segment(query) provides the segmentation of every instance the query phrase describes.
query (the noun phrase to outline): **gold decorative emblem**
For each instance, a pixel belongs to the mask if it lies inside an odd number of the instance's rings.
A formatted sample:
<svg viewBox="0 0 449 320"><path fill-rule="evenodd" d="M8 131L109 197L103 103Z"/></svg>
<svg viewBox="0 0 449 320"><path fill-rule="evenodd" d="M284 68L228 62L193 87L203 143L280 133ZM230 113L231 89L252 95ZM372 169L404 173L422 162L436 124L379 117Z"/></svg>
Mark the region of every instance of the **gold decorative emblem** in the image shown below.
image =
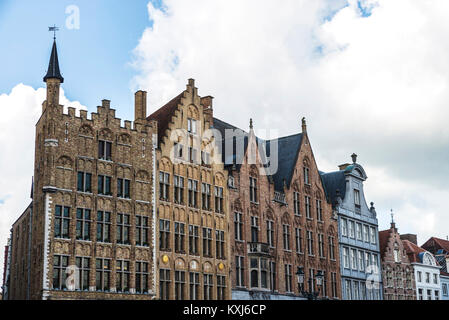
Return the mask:
<svg viewBox="0 0 449 320"><path fill-rule="evenodd" d="M165 254L162 258L162 262L166 264L167 262L168 264L169 259L170 258L166 255Z"/></svg>
<svg viewBox="0 0 449 320"><path fill-rule="evenodd" d="M218 268L220 269L218 270L223 270L225 266L224 265L223 263L219 263Z"/></svg>

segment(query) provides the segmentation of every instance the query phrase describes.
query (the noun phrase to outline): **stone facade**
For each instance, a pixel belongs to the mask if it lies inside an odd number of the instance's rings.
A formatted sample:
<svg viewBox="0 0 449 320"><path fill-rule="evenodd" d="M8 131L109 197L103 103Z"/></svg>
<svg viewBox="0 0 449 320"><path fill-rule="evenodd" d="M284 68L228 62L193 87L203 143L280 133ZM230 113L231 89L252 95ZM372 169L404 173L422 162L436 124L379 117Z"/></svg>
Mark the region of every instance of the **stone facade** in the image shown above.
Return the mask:
<svg viewBox="0 0 449 320"><path fill-rule="evenodd" d="M382 275L384 292L383 295L385 300L416 300L416 287L413 267L405 249L399 233L394 222L392 222L390 229L379 232L379 237L382 268Z"/></svg>
<svg viewBox="0 0 449 320"><path fill-rule="evenodd" d="M232 277L233 299L305 299L304 292L319 292L319 298L339 299L341 297L337 240L337 221L332 214L332 208L326 200L325 194L304 124L302 134L277 139L279 165L275 173L271 174L264 169L263 160L267 155L265 151L271 144L255 137L251 120L250 132L244 136L244 155L241 163L234 161L224 163L229 171L230 209L233 215L230 227L231 233ZM230 156L226 147L226 130L238 129L218 119L214 119L214 126L221 134L226 159L239 159L238 155ZM305 272L304 291L300 290L296 274L299 267ZM318 271L324 272L324 282L321 287L317 286L315 277ZM309 198L310 208L306 209L305 197ZM270 156L274 155L275 149L271 147ZM318 205L321 209L318 218ZM308 215L305 210L310 210ZM307 169L307 180L305 175Z"/></svg>
<svg viewBox="0 0 449 320"><path fill-rule="evenodd" d="M344 300L382 300L382 281L380 275L380 256L378 234L378 222L376 212L372 202L370 208L368 208L364 192L364 181L368 178L361 164L356 163L357 155L352 154L353 163L339 166L339 171L321 174L328 195L331 199L334 209L338 213L339 229L339 246L342 283L342 296ZM380 281L369 281L375 279Z"/></svg>
<svg viewBox="0 0 449 320"><path fill-rule="evenodd" d="M157 244L157 277L159 285L157 297L161 299L212 299L231 299L229 235L228 227L229 221L228 194L226 186L227 174L221 161L212 161L214 157L222 157L215 148L212 137L206 135L212 124L212 97L200 97L192 79L190 78L186 90L167 104L150 115L147 119L156 121L160 124L157 154L157 175L159 180L157 192L157 214L156 231L158 235Z"/></svg>
<svg viewBox="0 0 449 320"><path fill-rule="evenodd" d="M123 127L120 119L115 117L115 110L110 107L110 101L104 100L89 120L86 111L81 111L79 116L75 114L75 109L69 106L67 114L59 103L59 88L64 79L60 76L55 43L54 43L48 74L44 79L47 85L47 98L43 105L42 114L36 126L35 163L31 225L32 241L29 251L31 270L27 294L22 291L28 281L19 280L20 284L10 283L11 291L18 291L10 298L50 299L151 299L155 291L153 255L154 233L152 229L155 214L152 200L155 162L154 153L157 124L142 117L136 118L133 127L131 121L125 121ZM136 109L146 108L142 105L146 93L139 90L136 94ZM17 251L23 258L26 253ZM26 234L20 235L26 240ZM17 226L23 222L19 219Z"/></svg>

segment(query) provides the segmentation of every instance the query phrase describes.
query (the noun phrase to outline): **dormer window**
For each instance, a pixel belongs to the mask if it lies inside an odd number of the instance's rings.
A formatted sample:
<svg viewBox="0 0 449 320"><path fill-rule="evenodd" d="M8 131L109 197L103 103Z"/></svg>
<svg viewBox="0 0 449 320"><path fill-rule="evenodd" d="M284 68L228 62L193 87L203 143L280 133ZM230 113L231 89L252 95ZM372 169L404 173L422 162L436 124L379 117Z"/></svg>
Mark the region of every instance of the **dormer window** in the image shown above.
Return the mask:
<svg viewBox="0 0 449 320"><path fill-rule="evenodd" d="M189 118L188 121L188 131L189 133L196 134L197 132L197 120L196 120Z"/></svg>
<svg viewBox="0 0 449 320"><path fill-rule="evenodd" d="M354 202L356 207L360 207L361 206L360 203L360 191L356 189L354 189Z"/></svg>

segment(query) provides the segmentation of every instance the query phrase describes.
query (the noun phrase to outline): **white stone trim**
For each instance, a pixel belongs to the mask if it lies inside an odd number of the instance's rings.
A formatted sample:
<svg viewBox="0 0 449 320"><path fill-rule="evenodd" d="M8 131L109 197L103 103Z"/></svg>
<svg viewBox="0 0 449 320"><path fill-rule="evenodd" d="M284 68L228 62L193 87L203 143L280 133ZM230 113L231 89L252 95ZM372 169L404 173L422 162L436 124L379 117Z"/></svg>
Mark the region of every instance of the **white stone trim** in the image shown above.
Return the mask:
<svg viewBox="0 0 449 320"><path fill-rule="evenodd" d="M48 275L49 270L48 269L50 249L50 241L49 234L51 226L51 206L52 202L50 193L45 193L44 215L45 219L44 228L44 245L43 256L44 254L43 261L43 294L42 299L45 300L48 298L48 294L47 290L49 290L48 286L49 282Z"/></svg>

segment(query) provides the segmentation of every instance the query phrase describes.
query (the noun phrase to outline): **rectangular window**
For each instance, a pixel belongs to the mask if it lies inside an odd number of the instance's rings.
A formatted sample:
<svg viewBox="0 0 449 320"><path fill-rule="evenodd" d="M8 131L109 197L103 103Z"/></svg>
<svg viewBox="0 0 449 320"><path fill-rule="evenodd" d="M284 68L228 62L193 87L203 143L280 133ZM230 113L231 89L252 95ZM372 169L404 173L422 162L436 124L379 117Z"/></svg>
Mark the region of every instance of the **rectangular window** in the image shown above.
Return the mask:
<svg viewBox="0 0 449 320"><path fill-rule="evenodd" d="M159 240L160 250L169 251L170 251L170 221L161 219L160 220L159 233L160 231Z"/></svg>
<svg viewBox="0 0 449 320"><path fill-rule="evenodd" d="M296 247L296 252L301 253L303 252L303 247L302 230L299 228L295 228Z"/></svg>
<svg viewBox="0 0 449 320"><path fill-rule="evenodd" d="M185 272L183 271L175 271L175 300L184 300L185 280Z"/></svg>
<svg viewBox="0 0 449 320"><path fill-rule="evenodd" d="M375 228L373 227L370 228L371 233L370 231L371 242L372 244L376 244L377 240L376 242L377 239L376 238L376 233L377 233Z"/></svg>
<svg viewBox="0 0 449 320"><path fill-rule="evenodd" d="M183 145L182 145L178 143L174 143L174 155L175 159L182 159L183 157Z"/></svg>
<svg viewBox="0 0 449 320"><path fill-rule="evenodd" d="M136 293L148 293L149 272L148 263L149 262L142 262L137 261L135 262L136 278Z"/></svg>
<svg viewBox="0 0 449 320"><path fill-rule="evenodd" d="M426 272L426 283L430 283L430 273Z"/></svg>
<svg viewBox="0 0 449 320"><path fill-rule="evenodd" d="M217 299L215 300L225 300L226 298L226 277L222 275L217 275Z"/></svg>
<svg viewBox="0 0 449 320"><path fill-rule="evenodd" d="M284 250L290 251L290 226L284 224L283 227L283 240Z"/></svg>
<svg viewBox="0 0 449 320"><path fill-rule="evenodd" d="M309 168L308 167L304 167L303 170L304 178L304 182L306 185L310 185L309 170Z"/></svg>
<svg viewBox="0 0 449 320"><path fill-rule="evenodd" d="M90 258L86 257L76 257L76 265L79 271L78 276L78 282L76 288L82 291L86 291L89 290L90 267Z"/></svg>
<svg viewBox="0 0 449 320"><path fill-rule="evenodd" d="M363 272L364 270L364 256L363 251L358 251L359 268L359 270Z"/></svg>
<svg viewBox="0 0 449 320"><path fill-rule="evenodd" d="M195 255L195 256L199 255L199 226L189 225L189 251L190 255Z"/></svg>
<svg viewBox="0 0 449 320"><path fill-rule="evenodd" d="M179 176L174 175L174 202L177 204L184 204L184 178Z"/></svg>
<svg viewBox="0 0 449 320"><path fill-rule="evenodd" d="M276 272L276 263L272 261L270 263L270 276L271 290L274 291L277 289L276 284L277 283L276 280L277 279Z"/></svg>
<svg viewBox="0 0 449 320"><path fill-rule="evenodd" d="M289 264L285 264L285 288L286 292L292 292L292 266Z"/></svg>
<svg viewBox="0 0 449 320"><path fill-rule="evenodd" d="M219 259L225 259L225 240L224 231L218 230L216 230L216 258Z"/></svg>
<svg viewBox="0 0 449 320"><path fill-rule="evenodd" d="M360 194L359 190L355 189L354 190L354 202L356 207L360 207Z"/></svg>
<svg viewBox="0 0 449 320"><path fill-rule="evenodd" d="M76 219L76 238L77 240L81 240L90 241L91 219L91 210L87 209L82 209L78 208L77 210Z"/></svg>
<svg viewBox="0 0 449 320"><path fill-rule="evenodd" d="M298 192L293 192L293 199L294 209L294 213L296 216L300 216L300 196Z"/></svg>
<svg viewBox="0 0 449 320"><path fill-rule="evenodd" d="M356 223L356 239L361 241L363 240L362 235L362 224L360 223Z"/></svg>
<svg viewBox="0 0 449 320"><path fill-rule="evenodd" d="M204 165L209 166L211 164L210 157L210 153L203 151L201 151L201 162L204 167Z"/></svg>
<svg viewBox="0 0 449 320"><path fill-rule="evenodd" d="M349 268L350 266L349 252L349 248L345 247L343 249L343 256L344 264L344 268Z"/></svg>
<svg viewBox="0 0 449 320"><path fill-rule="evenodd" d="M212 292L213 288L213 275L211 274L204 274L203 291L203 299L206 300L212 300L213 298Z"/></svg>
<svg viewBox="0 0 449 320"><path fill-rule="evenodd" d="M170 270L166 269L160 269L160 299L163 300L169 300L170 298L170 285L171 281L170 274Z"/></svg>
<svg viewBox="0 0 449 320"><path fill-rule="evenodd" d="M66 289L66 283L67 275L66 271L68 266L68 256L57 255L53 255L53 289L57 290L61 290Z"/></svg>
<svg viewBox="0 0 449 320"><path fill-rule="evenodd" d="M322 204L321 200L316 200L316 206L317 216L317 220L321 222L323 221L322 212Z"/></svg>
<svg viewBox="0 0 449 320"><path fill-rule="evenodd" d="M96 261L96 290L99 291L108 291L110 290L111 268L111 261L112 260L108 259L97 258Z"/></svg>
<svg viewBox="0 0 449 320"><path fill-rule="evenodd" d="M208 210L208 212L211 208L210 204L211 196L211 185L206 183L202 183L202 209L204 210Z"/></svg>
<svg viewBox="0 0 449 320"><path fill-rule="evenodd" d="M318 246L319 252L319 254L320 258L324 258L325 257L324 254L324 235L322 234L318 234L318 242L319 248Z"/></svg>
<svg viewBox="0 0 449 320"><path fill-rule="evenodd" d="M257 186L257 179L252 177L250 177L250 202L257 203L258 199Z"/></svg>
<svg viewBox="0 0 449 320"><path fill-rule="evenodd" d="M110 243L111 241L110 237L111 227L111 214L110 212L98 211L97 214L97 241L99 242Z"/></svg>
<svg viewBox="0 0 449 320"><path fill-rule="evenodd" d="M355 238L355 232L354 221L348 221L348 225L349 237L351 238Z"/></svg>
<svg viewBox="0 0 449 320"><path fill-rule="evenodd" d="M99 159L111 161L112 159L111 153L112 147L112 142L109 142L100 140L98 146L98 157Z"/></svg>
<svg viewBox="0 0 449 320"><path fill-rule="evenodd" d="M169 201L169 195L170 175L169 173L161 172L159 174L159 197L160 199L165 201Z"/></svg>
<svg viewBox="0 0 449 320"><path fill-rule="evenodd" d="M267 241L270 247L274 247L274 222L269 220L267 220Z"/></svg>
<svg viewBox="0 0 449 320"><path fill-rule="evenodd" d="M199 280L200 274L195 272L190 272L189 275L190 279L189 283L190 293L190 300L199 300L200 296L199 297L200 278Z"/></svg>
<svg viewBox="0 0 449 320"><path fill-rule="evenodd" d="M329 255L331 260L335 260L335 242L334 244L335 238L333 236L329 236L328 239L329 251Z"/></svg>
<svg viewBox="0 0 449 320"><path fill-rule="evenodd" d="M188 119L187 123L188 131L189 133L196 134L197 132L197 120L189 118Z"/></svg>
<svg viewBox="0 0 449 320"><path fill-rule="evenodd" d="M188 150L188 160L190 163L194 163L197 164L197 149L193 148L194 147L189 147Z"/></svg>
<svg viewBox="0 0 449 320"><path fill-rule="evenodd" d="M343 218L341 218L341 232L342 236L346 236L348 235L347 228L347 220Z"/></svg>
<svg viewBox="0 0 449 320"><path fill-rule="evenodd" d="M118 178L117 181L117 197L122 198L130 199L130 181L131 180Z"/></svg>
<svg viewBox="0 0 449 320"><path fill-rule="evenodd" d="M442 291L444 296L448 296L448 287L446 283L445 283L443 284L442 285Z"/></svg>
<svg viewBox="0 0 449 320"><path fill-rule="evenodd" d="M307 231L307 236L308 250L308 254L310 255L314 255L314 251L313 238L313 233L311 231Z"/></svg>
<svg viewBox="0 0 449 320"><path fill-rule="evenodd" d="M215 212L219 213L223 213L223 188L221 187L215 187Z"/></svg>
<svg viewBox="0 0 449 320"><path fill-rule="evenodd" d="M369 231L369 227L367 225L363 225L364 235L364 240L365 242L369 242L370 240Z"/></svg>
<svg viewBox="0 0 449 320"><path fill-rule="evenodd" d="M365 259L365 267L366 269L369 265L370 267L371 262L370 257L370 253L366 252L364 253Z"/></svg>
<svg viewBox="0 0 449 320"><path fill-rule="evenodd" d="M236 286L239 287L244 287L244 282L245 284L244 277L244 257L242 256L237 256L235 257L236 263Z"/></svg>
<svg viewBox="0 0 449 320"><path fill-rule="evenodd" d="M311 198L309 196L305 196L305 203L306 215L307 219L312 219L311 208Z"/></svg>
<svg viewBox="0 0 449 320"><path fill-rule="evenodd" d="M98 194L112 196L111 183L111 177L102 175L99 175L98 178Z"/></svg>
<svg viewBox="0 0 449 320"><path fill-rule="evenodd" d="M189 206L194 208L198 208L198 185L198 181L190 179L188 179L188 198Z"/></svg>
<svg viewBox="0 0 449 320"><path fill-rule="evenodd" d="M353 270L357 270L357 254L355 249L351 249L351 266Z"/></svg>
<svg viewBox="0 0 449 320"><path fill-rule="evenodd" d="M70 208L68 207L56 205L55 208L55 212L54 233L54 237L56 238L60 238L69 239L70 237L69 233L70 217Z"/></svg>
<svg viewBox="0 0 449 320"><path fill-rule="evenodd" d="M422 272L421 271L417 271L417 282L422 282Z"/></svg>
<svg viewBox="0 0 449 320"><path fill-rule="evenodd" d="M243 214L235 212L237 213L234 213L234 230L235 240L237 240L241 241L242 239L243 233L242 235L243 227L243 220L242 215Z"/></svg>
<svg viewBox="0 0 449 320"><path fill-rule="evenodd" d="M207 257L211 257L212 255L212 229L208 228L202 228L203 230L203 255Z"/></svg>
<svg viewBox="0 0 449 320"><path fill-rule="evenodd" d="M130 226L131 228L130 221L130 215L128 214L119 214L121 213L117 214L117 243L120 244L130 244Z"/></svg>
<svg viewBox="0 0 449 320"><path fill-rule="evenodd" d="M149 245L149 218L145 216L137 215L136 216L136 245L139 246L143 246L148 247Z"/></svg>
<svg viewBox="0 0 449 320"><path fill-rule="evenodd" d="M337 297L337 274L334 272L332 272L331 275L331 281L332 293L332 297Z"/></svg>
<svg viewBox="0 0 449 320"><path fill-rule="evenodd" d="M129 292L130 272L129 265L129 261L125 260L117 260L116 263L116 288L117 292Z"/></svg>
<svg viewBox="0 0 449 320"><path fill-rule="evenodd" d="M251 242L258 242L259 225L259 221L258 217L252 216L251 217Z"/></svg>
<svg viewBox="0 0 449 320"><path fill-rule="evenodd" d="M185 253L184 243L185 239L185 224L183 223L175 222L175 252L180 253Z"/></svg>
<svg viewBox="0 0 449 320"><path fill-rule="evenodd" d="M90 193L92 192L91 179L92 181L92 174L90 173L82 172L78 172L77 178L78 176L77 183L77 191L81 192L85 192Z"/></svg>
<svg viewBox="0 0 449 320"><path fill-rule="evenodd" d="M433 282L434 284L438 284L438 274L433 274Z"/></svg>

